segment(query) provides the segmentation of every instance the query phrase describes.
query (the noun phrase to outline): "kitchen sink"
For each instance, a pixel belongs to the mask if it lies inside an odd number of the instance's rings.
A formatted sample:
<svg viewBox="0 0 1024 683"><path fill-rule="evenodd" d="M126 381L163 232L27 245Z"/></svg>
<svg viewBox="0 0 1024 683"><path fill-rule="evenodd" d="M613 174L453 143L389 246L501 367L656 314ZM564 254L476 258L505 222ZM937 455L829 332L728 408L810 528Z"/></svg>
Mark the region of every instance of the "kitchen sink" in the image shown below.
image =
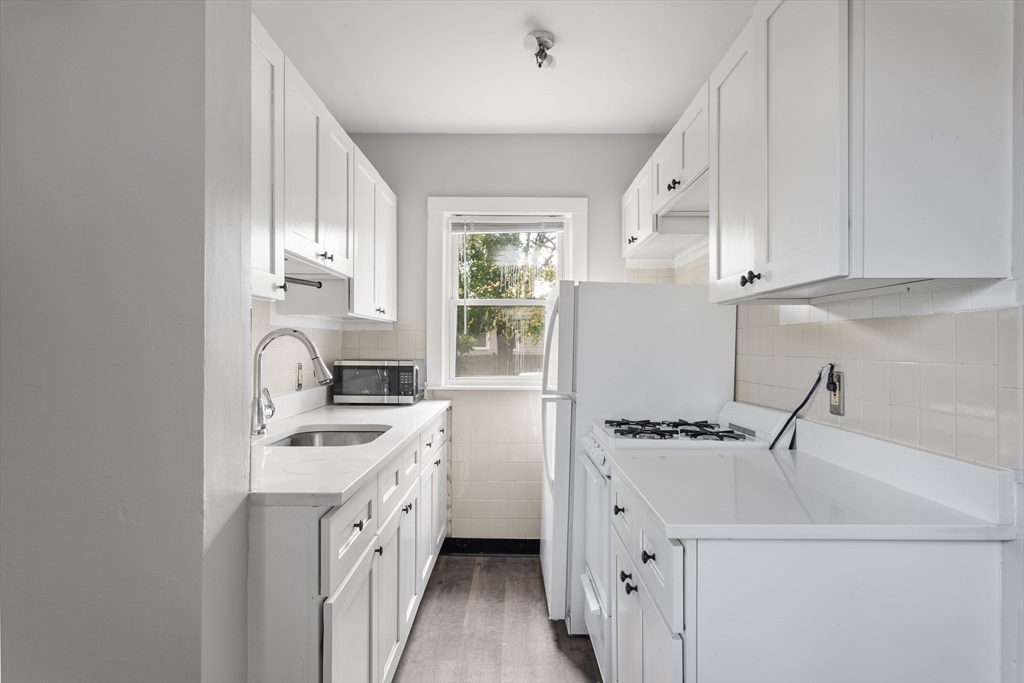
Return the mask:
<svg viewBox="0 0 1024 683"><path fill-rule="evenodd" d="M378 438L388 430L391 426L377 425L348 425L338 428L301 431L283 438L270 444L271 447L335 447L359 445L369 443Z"/></svg>

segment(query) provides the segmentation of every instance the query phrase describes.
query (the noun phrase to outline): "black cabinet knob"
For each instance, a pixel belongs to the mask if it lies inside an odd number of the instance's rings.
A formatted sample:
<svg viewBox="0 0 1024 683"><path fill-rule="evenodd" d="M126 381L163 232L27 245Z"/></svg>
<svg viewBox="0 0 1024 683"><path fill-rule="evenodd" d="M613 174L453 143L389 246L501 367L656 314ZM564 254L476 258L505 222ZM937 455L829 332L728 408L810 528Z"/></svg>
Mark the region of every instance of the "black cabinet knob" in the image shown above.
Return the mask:
<svg viewBox="0 0 1024 683"><path fill-rule="evenodd" d="M411 510L413 506L411 503L406 505L402 508L405 513L408 514Z"/></svg>
<svg viewBox="0 0 1024 683"><path fill-rule="evenodd" d="M434 461L435 466L439 466L441 464L441 460L439 459L438 459Z"/></svg>
<svg viewBox="0 0 1024 683"><path fill-rule="evenodd" d="M329 260L333 262L334 258L334 255L329 253L325 251L326 252L316 254L317 257L321 257L325 260Z"/></svg>
<svg viewBox="0 0 1024 683"><path fill-rule="evenodd" d="M382 556L383 554L383 548L382 546L375 549L374 552Z"/></svg>
<svg viewBox="0 0 1024 683"><path fill-rule="evenodd" d="M755 273L751 270L746 275L741 275L740 282L741 288L749 284L753 284L754 280L758 280L761 279L761 273Z"/></svg>
<svg viewBox="0 0 1024 683"><path fill-rule="evenodd" d="M641 557L643 563L645 564L651 561L655 561L656 557L655 554L649 554L646 550L642 550Z"/></svg>
<svg viewBox="0 0 1024 683"><path fill-rule="evenodd" d="M671 191L675 189L680 185L680 181L676 179L674 179L669 183L667 185L667 191Z"/></svg>
<svg viewBox="0 0 1024 683"><path fill-rule="evenodd" d="M634 585L630 585L629 583L625 584L625 591L628 596L630 593L638 591L638 587Z"/></svg>
<svg viewBox="0 0 1024 683"><path fill-rule="evenodd" d="M354 528L358 528L361 532L364 528L364 524L365 524L363 520L360 520L360 521L354 524L353 525Z"/></svg>
<svg viewBox="0 0 1024 683"><path fill-rule="evenodd" d="M626 508L615 505L613 507L613 511L614 515L617 515L621 513L626 511Z"/></svg>
<svg viewBox="0 0 1024 683"><path fill-rule="evenodd" d="M632 579L632 574L630 573L628 574L623 571L620 571L620 576L619 574L620 581L624 582L628 579Z"/></svg>

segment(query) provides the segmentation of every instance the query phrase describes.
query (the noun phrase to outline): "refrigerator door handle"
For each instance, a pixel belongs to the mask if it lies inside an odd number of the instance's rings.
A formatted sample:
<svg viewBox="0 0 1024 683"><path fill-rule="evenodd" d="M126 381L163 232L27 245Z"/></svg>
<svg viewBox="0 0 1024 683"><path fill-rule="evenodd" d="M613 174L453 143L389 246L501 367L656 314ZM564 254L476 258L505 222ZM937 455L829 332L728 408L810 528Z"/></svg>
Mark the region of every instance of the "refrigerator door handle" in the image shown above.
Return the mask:
<svg viewBox="0 0 1024 683"><path fill-rule="evenodd" d="M558 315L559 305L559 299L555 298L548 318L545 333L545 340L542 365L542 395L549 396L555 393L549 391L548 384L550 357L552 346L552 340L555 328L555 321Z"/></svg>

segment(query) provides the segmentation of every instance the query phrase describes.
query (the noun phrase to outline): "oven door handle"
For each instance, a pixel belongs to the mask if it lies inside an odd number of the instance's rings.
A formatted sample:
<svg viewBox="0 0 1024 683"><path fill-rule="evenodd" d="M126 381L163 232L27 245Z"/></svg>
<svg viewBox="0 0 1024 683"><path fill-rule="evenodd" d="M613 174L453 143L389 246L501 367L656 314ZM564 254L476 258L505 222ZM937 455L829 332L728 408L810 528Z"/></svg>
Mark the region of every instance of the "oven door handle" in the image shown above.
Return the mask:
<svg viewBox="0 0 1024 683"><path fill-rule="evenodd" d="M587 454L583 453L578 456L582 462L589 476L598 486L605 487L608 482L607 478L597 470L596 466L592 462Z"/></svg>

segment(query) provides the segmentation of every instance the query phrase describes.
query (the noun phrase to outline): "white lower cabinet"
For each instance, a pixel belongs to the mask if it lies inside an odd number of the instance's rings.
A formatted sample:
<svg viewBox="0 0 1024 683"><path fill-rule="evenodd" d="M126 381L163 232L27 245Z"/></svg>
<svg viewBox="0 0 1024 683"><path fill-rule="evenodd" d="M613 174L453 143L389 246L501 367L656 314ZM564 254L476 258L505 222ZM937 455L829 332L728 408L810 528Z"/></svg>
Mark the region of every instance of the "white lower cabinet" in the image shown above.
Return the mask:
<svg viewBox="0 0 1024 683"><path fill-rule="evenodd" d="M447 520L446 415L442 415L423 428L414 441L383 465L373 478L341 506L333 507L315 506L255 505L250 508L249 627L249 682L276 681L389 683L395 674L427 583L445 537ZM429 460L421 463L424 443L431 443Z"/></svg>
<svg viewBox="0 0 1024 683"><path fill-rule="evenodd" d="M323 673L323 681L365 682L377 680L376 669L375 640L372 636L376 629L378 606L376 596L379 592L379 572L378 555L375 548L368 548L348 578L324 604Z"/></svg>

